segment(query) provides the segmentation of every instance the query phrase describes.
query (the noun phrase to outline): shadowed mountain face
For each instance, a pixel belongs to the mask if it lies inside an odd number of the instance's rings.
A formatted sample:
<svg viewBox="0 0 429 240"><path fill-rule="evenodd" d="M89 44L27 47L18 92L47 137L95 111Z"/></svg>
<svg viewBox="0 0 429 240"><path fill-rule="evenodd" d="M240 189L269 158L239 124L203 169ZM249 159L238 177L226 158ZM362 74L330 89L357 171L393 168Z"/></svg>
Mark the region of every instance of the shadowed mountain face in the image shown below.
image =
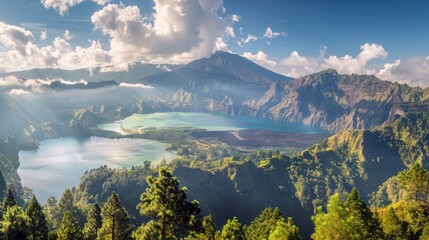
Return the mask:
<svg viewBox="0 0 429 240"><path fill-rule="evenodd" d="M285 82L293 79L273 72L256 64L249 60L241 56L225 52L217 52L210 57L196 60L182 67L191 69L204 73L220 75L223 75L241 80L245 82L264 85L279 82Z"/></svg>

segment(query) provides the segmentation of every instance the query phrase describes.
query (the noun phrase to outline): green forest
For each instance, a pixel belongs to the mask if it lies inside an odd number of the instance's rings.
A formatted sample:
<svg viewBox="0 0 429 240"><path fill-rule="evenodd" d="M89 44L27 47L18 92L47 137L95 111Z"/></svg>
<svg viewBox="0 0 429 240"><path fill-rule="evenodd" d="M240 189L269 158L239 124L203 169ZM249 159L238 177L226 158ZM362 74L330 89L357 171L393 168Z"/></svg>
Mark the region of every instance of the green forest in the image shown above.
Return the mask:
<svg viewBox="0 0 429 240"><path fill-rule="evenodd" d="M299 228L295 225L291 217L284 216L278 208L266 208L247 225L243 224L235 217L230 219L222 226L217 226L212 215L202 216L199 200L188 200L187 187L181 185L170 169L161 166L146 179L148 187L141 195L133 214L138 214L146 220L138 220L126 210L119 194L114 191L103 203L85 204L77 199L80 193L67 189L58 201L52 198L42 207L34 196L21 207L11 189L2 192L3 201L1 207L1 239L46 239L75 240L115 239L119 240L132 239L158 239L162 240L185 239L211 240L218 239L265 239L270 240L291 239L302 239ZM400 187L406 194L403 200L383 207L369 208L361 197L359 191L354 187L344 200L338 193L331 196L325 206L318 206L311 219L315 227L310 237L315 240L322 239L429 239L429 171L416 162L410 169L402 171L397 175ZM4 191L7 185L1 176L1 186ZM146 171L153 171L147 167Z"/></svg>

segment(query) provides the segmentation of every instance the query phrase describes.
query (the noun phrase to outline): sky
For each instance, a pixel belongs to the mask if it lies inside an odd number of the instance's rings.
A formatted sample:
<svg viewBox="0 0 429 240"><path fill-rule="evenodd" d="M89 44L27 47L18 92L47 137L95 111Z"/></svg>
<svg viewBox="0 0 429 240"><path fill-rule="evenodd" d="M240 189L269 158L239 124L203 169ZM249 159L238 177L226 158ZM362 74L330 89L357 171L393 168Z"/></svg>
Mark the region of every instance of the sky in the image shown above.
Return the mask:
<svg viewBox="0 0 429 240"><path fill-rule="evenodd" d="M332 67L342 74L372 74L382 79L424 87L429 85L429 2L424 0L402 1L393 0L387 1L352 0L346 1L292 0L78 0L1 0L0 5L0 72L9 72L37 68L90 69L101 67L102 71L125 71L136 62L149 63L174 63L183 64L209 55L216 51L228 51L245 57L276 72L293 77L299 77Z"/></svg>

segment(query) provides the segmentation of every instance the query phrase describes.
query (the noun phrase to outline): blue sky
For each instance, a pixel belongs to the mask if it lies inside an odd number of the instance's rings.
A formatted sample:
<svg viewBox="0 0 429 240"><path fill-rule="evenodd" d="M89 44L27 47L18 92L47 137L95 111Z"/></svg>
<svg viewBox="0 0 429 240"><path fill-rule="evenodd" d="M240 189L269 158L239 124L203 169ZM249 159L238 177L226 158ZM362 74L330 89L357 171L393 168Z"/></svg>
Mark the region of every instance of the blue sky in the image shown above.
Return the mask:
<svg viewBox="0 0 429 240"><path fill-rule="evenodd" d="M239 54L279 73L296 77L329 68L335 68L341 73L374 74L383 79L423 86L428 86L429 66L429 2L421 0L410 1L377 1L263 0L189 0L183 1L157 0L1 0L0 5L0 71L11 71L45 67L70 69L104 67L104 71L124 71L134 62L169 63L185 63L197 58L209 56L213 51L222 50Z"/></svg>

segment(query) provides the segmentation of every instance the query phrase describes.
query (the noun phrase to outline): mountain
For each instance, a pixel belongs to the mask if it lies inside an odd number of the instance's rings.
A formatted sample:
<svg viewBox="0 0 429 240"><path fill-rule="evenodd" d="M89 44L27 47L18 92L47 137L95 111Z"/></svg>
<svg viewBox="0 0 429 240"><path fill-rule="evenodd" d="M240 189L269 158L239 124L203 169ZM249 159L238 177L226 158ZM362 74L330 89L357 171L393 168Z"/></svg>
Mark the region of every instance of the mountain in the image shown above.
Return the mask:
<svg viewBox="0 0 429 240"><path fill-rule="evenodd" d="M35 69L23 71L0 73L0 77L15 76L19 78L30 79L61 79L71 81L79 81L82 79L91 82L97 82L111 80L118 82L133 82L143 77L144 77L164 72L172 71L178 69L182 65L168 64L157 65L155 64L145 64L137 63L129 67L129 71L111 72L102 72L100 68L96 68L91 70L85 69L70 70L56 69Z"/></svg>
<svg viewBox="0 0 429 240"><path fill-rule="evenodd" d="M256 64L248 59L235 54L233 54L226 52L222 52L218 51L212 55L208 58L204 58L196 60L182 67L182 69L192 69L204 73L220 75L224 75L233 78L239 79L245 82L256 84L270 84L278 82L285 82L293 79L273 72Z"/></svg>

